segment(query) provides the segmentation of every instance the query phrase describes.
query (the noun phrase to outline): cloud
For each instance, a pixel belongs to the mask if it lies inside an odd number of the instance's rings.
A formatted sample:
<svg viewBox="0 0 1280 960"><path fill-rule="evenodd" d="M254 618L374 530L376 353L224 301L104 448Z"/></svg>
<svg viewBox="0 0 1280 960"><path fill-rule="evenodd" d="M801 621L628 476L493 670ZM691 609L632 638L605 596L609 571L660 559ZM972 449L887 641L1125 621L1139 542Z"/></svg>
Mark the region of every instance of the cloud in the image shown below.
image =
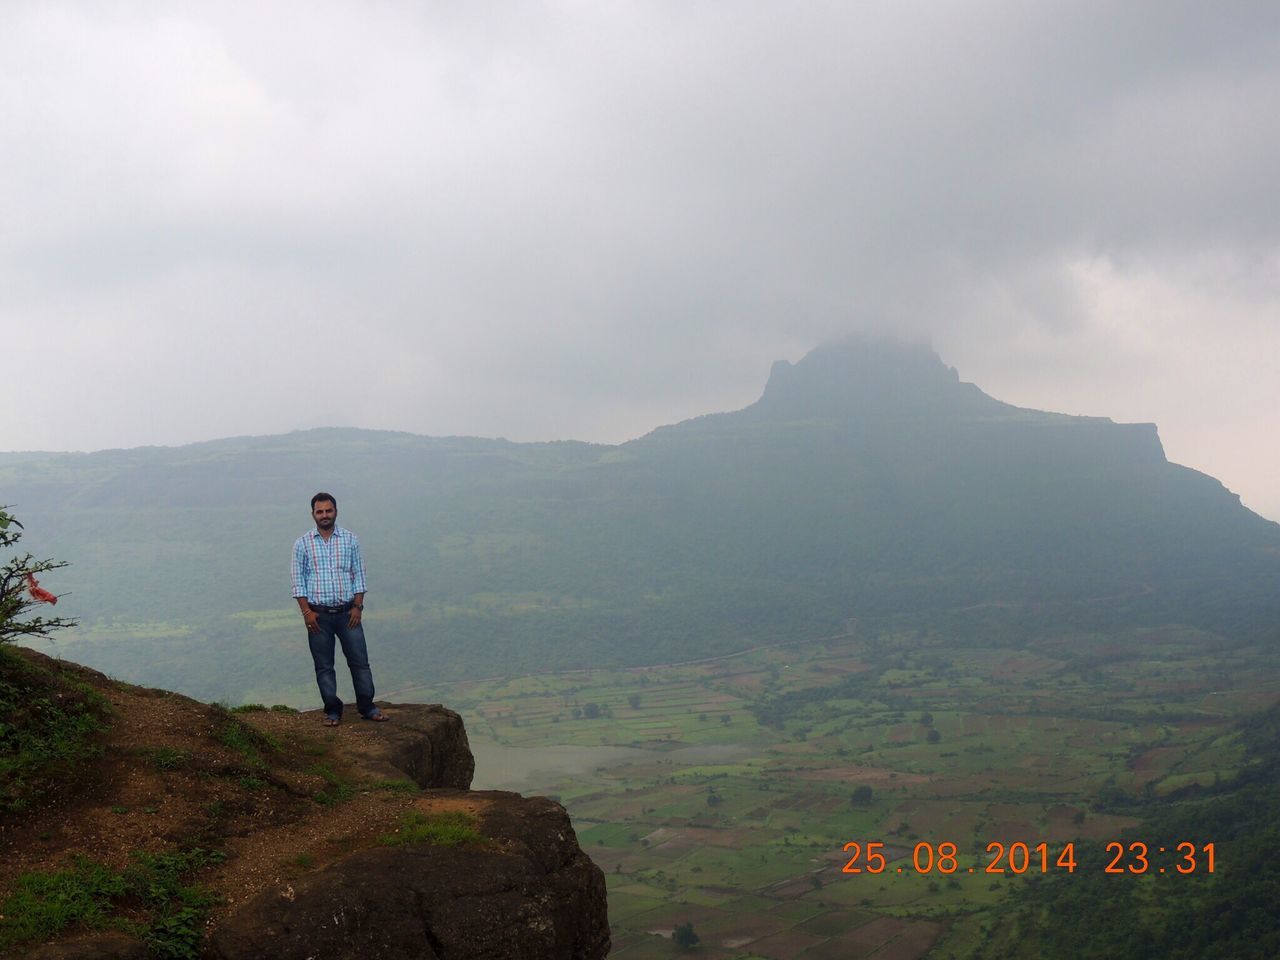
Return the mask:
<svg viewBox="0 0 1280 960"><path fill-rule="evenodd" d="M965 375L1006 399L1124 415L1139 379L1168 438L1196 415L1178 400L1178 385L1210 355L1215 369L1213 417L1261 425L1245 411L1266 408L1263 355L1274 355L1280 194L1268 187L1280 159L1280 130L1265 121L1280 94L1280 9L1271 4L1112 3L427 4L381 3L25 3L0 16L0 320L24 357L12 387L42 397L42 414L8 430L4 447L85 447L188 440L333 422L425 432L621 440L669 420L752 401L773 358L795 359L819 340L856 330L928 336ZM173 408L174 391L217 401ZM82 405L92 392L107 401L87 420Z"/></svg>

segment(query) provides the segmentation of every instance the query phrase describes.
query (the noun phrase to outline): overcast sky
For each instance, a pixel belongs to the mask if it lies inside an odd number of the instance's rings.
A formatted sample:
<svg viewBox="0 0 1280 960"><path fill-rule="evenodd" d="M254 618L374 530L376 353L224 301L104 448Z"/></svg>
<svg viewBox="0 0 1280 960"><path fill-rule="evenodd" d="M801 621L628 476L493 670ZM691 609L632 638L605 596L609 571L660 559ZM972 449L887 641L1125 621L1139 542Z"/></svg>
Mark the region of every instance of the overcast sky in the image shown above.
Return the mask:
<svg viewBox="0 0 1280 960"><path fill-rule="evenodd" d="M796 360L822 340L856 331L928 337L943 359L995 397L1023 406L1157 423L1170 459L1212 473L1263 515L1280 518L1280 3L1149 2L581 2L66 2L5 0L0 7L0 305L7 401L0 449L90 450L337 425L529 439L625 440L695 414L742 407L758 397L773 359Z"/></svg>

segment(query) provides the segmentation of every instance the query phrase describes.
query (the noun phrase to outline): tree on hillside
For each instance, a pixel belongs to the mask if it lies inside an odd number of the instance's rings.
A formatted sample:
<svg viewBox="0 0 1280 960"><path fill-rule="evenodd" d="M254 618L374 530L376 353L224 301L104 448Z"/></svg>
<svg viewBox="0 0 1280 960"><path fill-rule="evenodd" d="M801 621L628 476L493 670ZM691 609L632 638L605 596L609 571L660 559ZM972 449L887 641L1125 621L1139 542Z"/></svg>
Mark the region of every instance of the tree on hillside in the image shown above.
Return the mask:
<svg viewBox="0 0 1280 960"><path fill-rule="evenodd" d="M40 586L37 575L66 566L66 563L49 560L36 560L31 553L10 558L0 569L0 643L8 643L25 636L46 636L52 631L74 625L74 619L58 617L23 617L30 609L40 604L56 604L58 598ZM22 525L4 508L0 508L0 548L13 547L21 538Z"/></svg>
<svg viewBox="0 0 1280 960"><path fill-rule="evenodd" d="M676 945L685 950L692 949L700 942L700 938L694 930L691 922L687 922L683 924L677 924L673 932L673 940Z"/></svg>

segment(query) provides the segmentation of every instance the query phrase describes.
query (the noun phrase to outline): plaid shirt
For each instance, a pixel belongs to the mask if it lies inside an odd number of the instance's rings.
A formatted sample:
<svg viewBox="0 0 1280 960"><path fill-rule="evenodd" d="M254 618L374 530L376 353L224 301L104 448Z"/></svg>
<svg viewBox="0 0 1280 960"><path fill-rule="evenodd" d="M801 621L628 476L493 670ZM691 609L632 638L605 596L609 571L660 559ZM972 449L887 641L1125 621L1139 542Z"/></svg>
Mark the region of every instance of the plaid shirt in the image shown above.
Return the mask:
<svg viewBox="0 0 1280 960"><path fill-rule="evenodd" d="M303 535L295 542L291 566L292 596L306 597L309 602L329 606L341 605L366 592L365 570L357 537L347 530L336 525L327 541L316 528Z"/></svg>

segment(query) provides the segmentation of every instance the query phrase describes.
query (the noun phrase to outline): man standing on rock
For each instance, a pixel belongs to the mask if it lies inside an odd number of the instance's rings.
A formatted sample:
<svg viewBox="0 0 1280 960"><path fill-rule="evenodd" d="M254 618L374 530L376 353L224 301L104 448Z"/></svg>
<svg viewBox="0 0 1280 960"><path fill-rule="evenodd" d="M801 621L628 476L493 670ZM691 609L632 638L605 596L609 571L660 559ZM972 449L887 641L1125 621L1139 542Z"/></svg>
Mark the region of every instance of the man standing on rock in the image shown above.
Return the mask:
<svg viewBox="0 0 1280 960"><path fill-rule="evenodd" d="M389 718L374 704L374 685L361 621L366 589L365 573L358 540L353 533L336 525L337 509L335 496L320 491L310 501L315 528L295 541L291 566L292 591L307 627L309 644L325 714L324 725L337 727L341 721L344 703L338 698L335 669L335 636L340 643L351 674L360 715L366 720L385 721Z"/></svg>

